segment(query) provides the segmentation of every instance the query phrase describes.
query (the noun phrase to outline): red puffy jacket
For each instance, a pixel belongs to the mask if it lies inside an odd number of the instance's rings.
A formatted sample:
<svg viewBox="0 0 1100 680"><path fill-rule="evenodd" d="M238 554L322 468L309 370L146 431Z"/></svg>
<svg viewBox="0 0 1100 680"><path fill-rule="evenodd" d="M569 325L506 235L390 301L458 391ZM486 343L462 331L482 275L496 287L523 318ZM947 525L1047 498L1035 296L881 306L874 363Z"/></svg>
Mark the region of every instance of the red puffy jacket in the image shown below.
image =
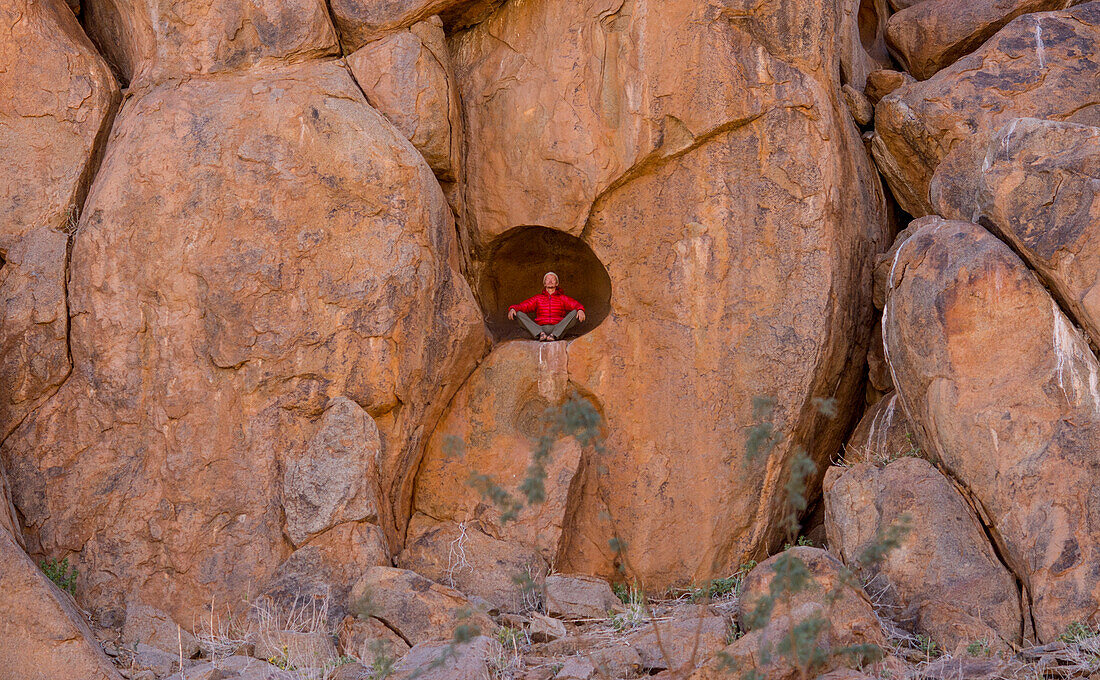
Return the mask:
<svg viewBox="0 0 1100 680"><path fill-rule="evenodd" d="M535 313L534 319L535 323L541 325L553 325L561 321L568 312L575 310L584 311L583 305L577 301L562 293L559 287L552 296L544 290L538 294L516 305L512 305L508 309L529 314Z"/></svg>

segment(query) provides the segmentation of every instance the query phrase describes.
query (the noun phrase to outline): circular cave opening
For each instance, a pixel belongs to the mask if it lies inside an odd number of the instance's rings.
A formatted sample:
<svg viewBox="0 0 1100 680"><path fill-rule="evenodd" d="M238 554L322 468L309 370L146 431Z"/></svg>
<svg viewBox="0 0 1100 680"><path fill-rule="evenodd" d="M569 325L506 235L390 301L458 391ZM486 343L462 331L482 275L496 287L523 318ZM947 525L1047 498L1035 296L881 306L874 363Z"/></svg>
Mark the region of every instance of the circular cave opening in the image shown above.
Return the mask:
<svg viewBox="0 0 1100 680"><path fill-rule="evenodd" d="M552 271L558 275L562 292L584 304L586 319L572 327L566 334L566 338L582 335L596 328L610 312L611 282L605 267L585 242L562 231L540 226L525 226L515 228L501 235L490 248L478 278L478 296L486 322L496 342L512 339L532 339L516 322L507 319L509 305L517 304L541 292L543 274Z"/></svg>

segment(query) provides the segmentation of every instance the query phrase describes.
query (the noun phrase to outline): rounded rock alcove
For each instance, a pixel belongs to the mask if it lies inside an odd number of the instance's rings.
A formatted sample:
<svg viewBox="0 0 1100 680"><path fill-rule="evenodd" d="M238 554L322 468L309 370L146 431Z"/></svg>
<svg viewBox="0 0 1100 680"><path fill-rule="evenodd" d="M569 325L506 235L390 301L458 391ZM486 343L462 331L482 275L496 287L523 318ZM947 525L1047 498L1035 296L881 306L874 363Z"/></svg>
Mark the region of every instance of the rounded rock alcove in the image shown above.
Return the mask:
<svg viewBox="0 0 1100 680"><path fill-rule="evenodd" d="M491 247L478 276L477 294L489 329L495 342L511 339L530 339L530 335L507 317L508 307L521 302L542 291L542 276L551 270L558 275L562 292L584 304L587 320L574 326L566 333L566 338L582 335L597 327L610 312L611 280L603 264L584 241L561 231L540 226L524 226L515 228L501 235Z"/></svg>

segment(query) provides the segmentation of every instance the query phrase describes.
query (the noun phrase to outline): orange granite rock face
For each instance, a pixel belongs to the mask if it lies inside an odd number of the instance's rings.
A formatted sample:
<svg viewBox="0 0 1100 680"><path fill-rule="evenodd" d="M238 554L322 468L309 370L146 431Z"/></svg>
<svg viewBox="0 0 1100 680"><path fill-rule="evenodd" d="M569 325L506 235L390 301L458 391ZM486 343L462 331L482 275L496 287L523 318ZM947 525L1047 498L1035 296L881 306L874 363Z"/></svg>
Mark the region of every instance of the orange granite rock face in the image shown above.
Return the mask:
<svg viewBox="0 0 1100 680"><path fill-rule="evenodd" d="M13 0L0 4L0 150L0 294L0 437L5 437L45 397L55 391L72 368L67 347L68 315L66 304L67 246L111 120L119 99L118 85L62 0Z"/></svg>
<svg viewBox="0 0 1100 680"><path fill-rule="evenodd" d="M88 198L73 250L69 296L74 373L57 394L4 443L3 451L33 551L76 556L84 599L106 615L119 609L122 593L134 593L187 622L203 603L241 598L291 553L282 529L284 513L294 542L322 540L328 527L351 521L378 521L393 537L407 519L408 490L426 431L481 354L486 333L470 289L460 276L454 226L438 184L419 154L369 106L342 63L329 61L172 81L129 99L117 118L106 157ZM341 470L377 470L378 479L352 482ZM376 425L382 448L373 447L360 435ZM327 487L321 495L309 492L310 479ZM347 413L332 417L333 403Z"/></svg>
<svg viewBox="0 0 1100 680"><path fill-rule="evenodd" d="M240 69L262 62L297 61L339 54L337 39L324 0L230 0L218 2L203 0L86 0L83 4L83 23L89 34L124 80L134 86L158 82L168 78Z"/></svg>
<svg viewBox="0 0 1100 680"><path fill-rule="evenodd" d="M467 121L466 201L473 242L490 248L517 227L542 224L580 237L603 263L611 282L611 311L602 323L568 347L568 379L598 404L606 429L606 452L591 455L556 568L611 577L621 565L650 588L718 576L777 542L787 465L801 445L819 462L838 447L845 426L818 413L813 399L836 398L846 413L858 391L857 347L866 349L870 328L870 257L886 244L881 189L839 96L837 35L843 18L831 2L747 8L735 20L716 3L616 3L611 13L599 2L505 4L491 19L451 39ZM753 397L774 397L781 444L770 459L745 460L746 429L753 424ZM514 433L514 426L498 417L499 427Z"/></svg>
<svg viewBox="0 0 1100 680"><path fill-rule="evenodd" d="M1100 3L1091 2L1066 11L1029 14L1016 18L978 49L925 81L904 85L882 99L876 107L875 134L872 143L875 161L901 207L915 217L933 214L928 187L938 166L956 146L976 134L997 130L1016 117L1032 117L1091 125L1100 124L1100 79L1095 77L1096 64L1088 55L1095 54L1100 43Z"/></svg>
<svg viewBox="0 0 1100 680"><path fill-rule="evenodd" d="M1093 619L1097 606L1096 570L1100 568L1100 552L1094 537L1100 511L1095 485L1100 471L1094 454L1100 430L1100 366L1084 338L1012 249L977 225L928 217L914 224L914 230L896 252L884 316L885 344L900 400L918 436L925 456L939 463L981 509L1002 558L1026 589L1038 640L1053 641L1073 622Z"/></svg>

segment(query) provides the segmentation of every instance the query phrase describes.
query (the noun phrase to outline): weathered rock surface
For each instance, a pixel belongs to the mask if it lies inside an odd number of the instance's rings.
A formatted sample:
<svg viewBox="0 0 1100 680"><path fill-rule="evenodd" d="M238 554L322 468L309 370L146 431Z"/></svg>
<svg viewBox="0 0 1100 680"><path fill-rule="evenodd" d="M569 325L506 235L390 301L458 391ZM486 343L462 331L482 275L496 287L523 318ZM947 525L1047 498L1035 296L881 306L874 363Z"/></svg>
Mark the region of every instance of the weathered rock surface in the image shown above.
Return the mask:
<svg viewBox="0 0 1100 680"><path fill-rule="evenodd" d="M3 595L0 599L0 672L5 677L34 680L77 677L90 680L122 680L120 676L98 646L93 635L69 597L50 582L5 530L0 530L0 581L3 585Z"/></svg>
<svg viewBox="0 0 1100 680"><path fill-rule="evenodd" d="M400 636L377 619L348 616L341 623L338 634L339 648L343 655L351 656L371 665L377 659L399 659L407 653L410 647Z"/></svg>
<svg viewBox="0 0 1100 680"><path fill-rule="evenodd" d="M395 667L393 677L397 680L411 680L415 678L423 678L427 680L489 680L491 676L489 661L499 655L500 643L490 637L479 636L469 641L455 646L452 651L447 642L422 642L414 646L405 657L401 659Z"/></svg>
<svg viewBox="0 0 1100 680"><path fill-rule="evenodd" d="M245 68L260 63L278 61L296 61L339 54L337 40L324 0L231 0L215 3L199 0L84 0L82 20L86 30L121 76L133 88L172 78Z"/></svg>
<svg viewBox="0 0 1100 680"><path fill-rule="evenodd" d="M877 104L873 155L901 207L915 217L932 213L928 190L935 169L956 145L974 135L998 129L1015 117L1026 116L1092 125L1100 123L1100 79L1095 78L1096 64L1088 55L1096 54L1100 41L1100 2L1089 2L1067 11L1031 14L1016 18L976 51L925 81L903 86Z"/></svg>
<svg viewBox="0 0 1100 680"><path fill-rule="evenodd" d="M817 628L815 643L822 659L808 664L812 677L842 668L856 668L862 665L856 655L839 653L843 648L858 645L881 646L885 639L866 594L844 580L842 564L826 551L807 547L795 547L760 564L746 577L739 612L746 634L725 648L722 653L690 676L695 680L711 680L755 671L770 680L791 680L802 676L790 653L781 652L780 644L794 627ZM770 614L765 621L755 621L751 615L763 597L769 596L772 580L776 578L776 565L793 557L799 571L808 575L809 580L804 587L774 600Z"/></svg>
<svg viewBox="0 0 1100 680"><path fill-rule="evenodd" d="M1053 641L1071 622L1089 620L1095 615L1098 599L1096 573L1100 566L1095 527L1100 520L1100 501L1094 492L1100 469L1094 453L1100 439L1100 367L1081 333L1067 319L1035 277L1007 246L978 226L931 217L915 222L913 233L896 253L885 315L885 340L900 399L927 455L938 462L971 495L996 541L1002 558L1028 590L1037 637L1042 641Z"/></svg>
<svg viewBox="0 0 1100 680"><path fill-rule="evenodd" d="M569 344L568 377L586 394L591 394L607 424L607 452L586 464L585 486L557 568L611 577L624 558L608 542L627 547L630 571L652 588L727 574L762 545L777 542L781 479L796 442L810 442L818 461L839 449L842 426L817 414L812 398L835 396L845 407L856 397L856 367L862 364L869 328L866 305L870 253L882 247L882 197L836 83L838 8L786 3L754 7L735 19L718 3L624 3L608 16L603 2L507 3L487 21L452 38L453 56L467 121L466 195L473 240L484 247L515 227L544 224L582 237L606 266L612 285L611 313L598 328ZM752 396L775 397L784 443L768 462L742 462L746 429L753 422Z"/></svg>
<svg viewBox="0 0 1100 680"><path fill-rule="evenodd" d="M22 530L12 499L9 480L2 464L0 464L0 531L6 531L21 548L23 547Z"/></svg>
<svg viewBox="0 0 1100 680"><path fill-rule="evenodd" d="M546 577L544 589L546 611L552 616L568 619L603 618L622 609L622 604L607 582L601 579L578 574L569 575L563 574L555 574Z"/></svg>
<svg viewBox="0 0 1100 680"><path fill-rule="evenodd" d="M1026 13L1065 9L1083 0L923 0L890 16L885 35L905 69L919 80L924 80L976 49L1014 18Z"/></svg>
<svg viewBox="0 0 1100 680"><path fill-rule="evenodd" d="M411 571L387 567L372 567L367 570L353 588L349 599L353 613L362 618L375 617L400 634L402 638L414 645L429 641L451 640L458 626L471 626L483 633L490 633L497 627L486 614L477 611L462 593L427 579Z"/></svg>
<svg viewBox="0 0 1100 680"><path fill-rule="evenodd" d="M904 457L883 466L866 461L849 468L830 467L824 481L825 518L830 547L867 584L894 619L912 632L926 635L949 651L976 640L985 640L988 646L1006 649L1021 642L1022 625L1020 595L1013 576L997 558L974 511L944 476L922 458ZM890 551L882 562L864 564L863 555L893 527L904 527L906 532L898 547Z"/></svg>
<svg viewBox="0 0 1100 680"><path fill-rule="evenodd" d="M500 5L504 0L329 0L335 24L345 51L349 53L396 30L406 28L435 15L440 15L450 30L460 30L486 18L496 6Z"/></svg>
<svg viewBox="0 0 1100 680"><path fill-rule="evenodd" d="M165 677L180 669L177 655L170 653L159 648L141 643L137 643L134 647L134 651L130 665L130 671L136 675L145 672L150 672L157 678Z"/></svg>
<svg viewBox="0 0 1100 680"><path fill-rule="evenodd" d="M790 83L784 73L802 68L809 73L821 68L841 50L835 44L842 20L837 7L786 4L748 11L744 24L723 16L718 1L685 4L625 2L608 15L604 2L588 0L566 3L541 2L506 4L491 19L454 38L454 58L468 122L467 195L475 239L484 243L518 225L546 225L580 235L598 198L644 169L641 164L694 148L720 131L751 120L772 108L805 97L801 82ZM777 57L762 56L755 45L762 45Z"/></svg>
<svg viewBox="0 0 1100 680"><path fill-rule="evenodd" d="M374 421L358 404L341 395L330 401L319 422L318 429L300 455L286 460L282 486L286 533L296 547L343 522L377 521L380 490L378 465L382 455L380 436Z"/></svg>
<svg viewBox="0 0 1100 680"><path fill-rule="evenodd" d="M1094 339L1100 339L1100 212L1100 128L1075 124L1024 118L1013 120L992 135L976 137L972 145L962 145L943 162L932 181L932 199L937 211L945 217L985 224L1013 247L1053 293L1062 307Z"/></svg>
<svg viewBox="0 0 1100 680"><path fill-rule="evenodd" d="M379 518L394 540L408 515L411 486L425 431L483 351L484 331L473 296L459 274L453 223L438 184L418 154L366 102L347 71L337 62L320 62L246 73L199 77L151 89L128 100L120 113L103 163L87 201L72 256L70 298L73 373L59 392L5 441L2 450L32 551L77 553L82 591L104 622L119 614L123 591L159 604L178 621L196 620L202 604L232 602L266 580L291 551L281 531L283 488L303 490L283 475L308 451L328 446L326 411L344 395L377 421L382 444ZM292 501L296 537L313 536L321 527L369 514L372 481L354 477L370 466L370 450L328 451L336 467L297 466L326 487ZM301 514L316 505L319 520ZM350 416L369 430L364 414Z"/></svg>
<svg viewBox="0 0 1100 680"><path fill-rule="evenodd" d="M895 391L885 396L874 405L868 408L850 436L843 453L843 462L848 465L868 462L881 466L903 457L919 455L920 451L919 445L915 437L915 430L909 425L902 406L899 402Z"/></svg>
<svg viewBox="0 0 1100 680"><path fill-rule="evenodd" d="M525 593L524 586L516 580L521 577L528 584L537 583L548 571L547 562L536 549L514 541L493 538L480 530L477 521L459 525L453 522L438 522L418 512L410 522L405 549L396 558L396 566L414 571L435 581L454 588L471 597L479 598L506 612L522 611L525 599L532 603L536 593Z"/></svg>
<svg viewBox="0 0 1100 680"><path fill-rule="evenodd" d="M389 119L417 149L442 180L455 180L455 169L460 165L462 119L457 87L441 20L437 16L365 45L347 57L347 63L370 104Z"/></svg>
<svg viewBox="0 0 1100 680"><path fill-rule="evenodd" d="M164 612L150 606L135 602L127 603L125 622L122 631L122 642L131 645L140 643L168 652L181 654L187 659L194 657L199 651L199 642L190 631L184 629Z"/></svg>
<svg viewBox="0 0 1100 680"><path fill-rule="evenodd" d="M0 149L0 277L0 438L6 437L36 404L57 389L71 369L67 346L68 316L65 297L68 232L73 229L112 116L119 100L119 91L112 75L62 0L10 0L0 6Z"/></svg>
<svg viewBox="0 0 1100 680"><path fill-rule="evenodd" d="M664 670L683 671L700 665L726 646L729 635L729 626L725 618L710 613L704 608L699 608L685 616L675 616L672 620L649 623L627 636L627 642L638 651L641 661L642 669L651 674Z"/></svg>
<svg viewBox="0 0 1100 680"><path fill-rule="evenodd" d="M573 437L557 439L550 450L545 483L546 497L542 503L527 504L521 490L541 437L550 433L550 412L578 393L568 376L568 342L544 343L521 341L498 345L455 395L447 412L430 439L416 479L414 502L417 511L429 517L458 524L471 522L491 537L538 549L546 560L553 560L561 549L563 527L576 504L582 449ZM501 522L503 510L470 481L474 475L485 475L525 506L512 521Z"/></svg>

